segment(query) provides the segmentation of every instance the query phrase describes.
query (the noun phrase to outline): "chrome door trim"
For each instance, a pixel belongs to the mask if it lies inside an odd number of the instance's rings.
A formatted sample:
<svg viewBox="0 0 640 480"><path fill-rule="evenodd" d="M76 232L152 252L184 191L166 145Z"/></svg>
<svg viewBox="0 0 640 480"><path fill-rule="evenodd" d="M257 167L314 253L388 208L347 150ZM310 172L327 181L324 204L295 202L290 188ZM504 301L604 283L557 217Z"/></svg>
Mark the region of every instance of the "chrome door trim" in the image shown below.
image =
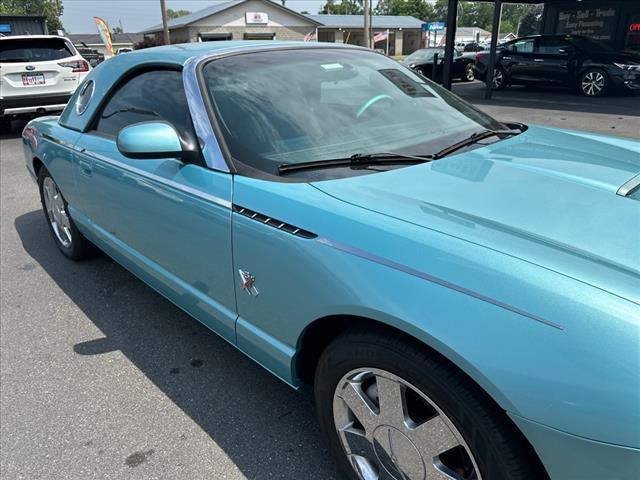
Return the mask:
<svg viewBox="0 0 640 480"><path fill-rule="evenodd" d="M109 164L140 176L171 188L175 190L183 192L195 197L202 199L227 209L231 210L232 206L232 202L228 200L209 194L187 186L175 181L150 173L142 169L137 168L123 162L118 161L101 154L88 150L75 148L74 150L78 153L89 157L94 160Z"/></svg>
<svg viewBox="0 0 640 480"><path fill-rule="evenodd" d="M183 82L188 105L196 135L200 144L205 161L208 167L223 172L229 173L230 169L226 161L217 139L205 105L205 100L202 95L197 76L196 69L200 61L211 56L210 54L203 57L194 57L189 59L185 64L183 70Z"/></svg>
<svg viewBox="0 0 640 480"><path fill-rule="evenodd" d="M637 174L618 189L617 195L624 197L626 197L633 193L640 188L640 174Z"/></svg>
<svg viewBox="0 0 640 480"><path fill-rule="evenodd" d="M500 301L432 275L393 261L328 238L319 238L317 242L344 252L408 274L439 285L501 308L559 330L564 330L564 327L554 322L547 320L536 315Z"/></svg>

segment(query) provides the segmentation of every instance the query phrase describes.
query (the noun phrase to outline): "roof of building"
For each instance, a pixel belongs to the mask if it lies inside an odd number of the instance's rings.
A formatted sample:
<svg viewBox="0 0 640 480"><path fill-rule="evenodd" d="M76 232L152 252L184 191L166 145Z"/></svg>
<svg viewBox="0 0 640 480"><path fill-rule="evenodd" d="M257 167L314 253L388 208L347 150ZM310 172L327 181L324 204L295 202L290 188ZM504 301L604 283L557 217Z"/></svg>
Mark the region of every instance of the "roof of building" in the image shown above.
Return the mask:
<svg viewBox="0 0 640 480"><path fill-rule="evenodd" d="M99 34L68 34L67 37L71 40L73 44L80 44L84 43L90 45L102 44L103 42ZM144 35L136 33L123 33L121 34L112 34L111 36L113 44L134 44L144 40Z"/></svg>
<svg viewBox="0 0 640 480"><path fill-rule="evenodd" d="M316 15L305 15L323 26L333 28L363 28L364 20L363 15L331 15L320 14ZM396 16L372 15L372 28L376 29L385 28L407 28L420 29L424 21L411 16Z"/></svg>
<svg viewBox="0 0 640 480"><path fill-rule="evenodd" d="M194 12L190 14L173 19L168 22L169 29L180 28L226 10L247 1L248 0L232 0L222 3L216 4L201 10ZM268 2L274 7L284 10L293 15L297 16L313 23L319 23L314 20L293 10L274 2L270 0L262 0ZM151 33L161 31L163 27L161 23L143 31L140 33Z"/></svg>

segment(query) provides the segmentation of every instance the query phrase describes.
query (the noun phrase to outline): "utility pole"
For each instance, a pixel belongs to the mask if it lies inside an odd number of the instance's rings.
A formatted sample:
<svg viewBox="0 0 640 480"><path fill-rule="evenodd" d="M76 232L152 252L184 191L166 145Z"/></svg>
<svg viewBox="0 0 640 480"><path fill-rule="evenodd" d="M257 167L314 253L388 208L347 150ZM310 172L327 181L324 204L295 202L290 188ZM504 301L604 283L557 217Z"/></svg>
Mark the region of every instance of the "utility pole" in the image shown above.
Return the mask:
<svg viewBox="0 0 640 480"><path fill-rule="evenodd" d="M364 46L371 49L371 33L370 0L364 0L363 4L364 8L364 30L365 42Z"/></svg>
<svg viewBox="0 0 640 480"><path fill-rule="evenodd" d="M168 25L168 21L166 9L166 4L165 0L160 0L160 4L162 13L163 31L163 37L164 45L170 45L170 37Z"/></svg>

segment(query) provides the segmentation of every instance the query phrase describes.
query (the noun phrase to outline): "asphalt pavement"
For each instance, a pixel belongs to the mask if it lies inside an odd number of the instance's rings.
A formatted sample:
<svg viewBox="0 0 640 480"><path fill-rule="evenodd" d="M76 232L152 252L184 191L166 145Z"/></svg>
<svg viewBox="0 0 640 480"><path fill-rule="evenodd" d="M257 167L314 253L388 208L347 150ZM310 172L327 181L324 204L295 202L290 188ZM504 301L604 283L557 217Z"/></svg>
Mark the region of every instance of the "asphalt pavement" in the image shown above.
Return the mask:
<svg viewBox="0 0 640 480"><path fill-rule="evenodd" d="M18 132L22 125L14 123L15 133L0 138L0 476L3 480L102 479L318 479L339 479L318 433L311 392L295 392L106 257L74 264L58 252L47 228L35 186L24 167ZM604 99L588 99L564 92L539 92L528 89L512 89L498 93L492 104L482 101L480 83L454 85L454 91L500 119L575 128L638 138L640 134L640 97L611 97Z"/></svg>
<svg viewBox="0 0 640 480"><path fill-rule="evenodd" d="M320 480L339 479L319 435L311 392L291 389L106 257L76 264L61 255L51 239L40 205L37 188L25 170L20 140L14 135L0 139L0 479L4 480L174 479L187 480L293 479Z"/></svg>

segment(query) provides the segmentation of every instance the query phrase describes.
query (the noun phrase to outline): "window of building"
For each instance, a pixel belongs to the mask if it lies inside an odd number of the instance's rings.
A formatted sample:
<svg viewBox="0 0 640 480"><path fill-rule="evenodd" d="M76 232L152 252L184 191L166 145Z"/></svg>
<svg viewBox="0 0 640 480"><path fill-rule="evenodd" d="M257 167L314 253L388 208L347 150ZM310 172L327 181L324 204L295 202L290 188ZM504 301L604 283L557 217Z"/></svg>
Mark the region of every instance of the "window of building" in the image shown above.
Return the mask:
<svg viewBox="0 0 640 480"><path fill-rule="evenodd" d="M275 33L265 33L249 32L245 32L244 35L244 40L274 40L275 38Z"/></svg>

